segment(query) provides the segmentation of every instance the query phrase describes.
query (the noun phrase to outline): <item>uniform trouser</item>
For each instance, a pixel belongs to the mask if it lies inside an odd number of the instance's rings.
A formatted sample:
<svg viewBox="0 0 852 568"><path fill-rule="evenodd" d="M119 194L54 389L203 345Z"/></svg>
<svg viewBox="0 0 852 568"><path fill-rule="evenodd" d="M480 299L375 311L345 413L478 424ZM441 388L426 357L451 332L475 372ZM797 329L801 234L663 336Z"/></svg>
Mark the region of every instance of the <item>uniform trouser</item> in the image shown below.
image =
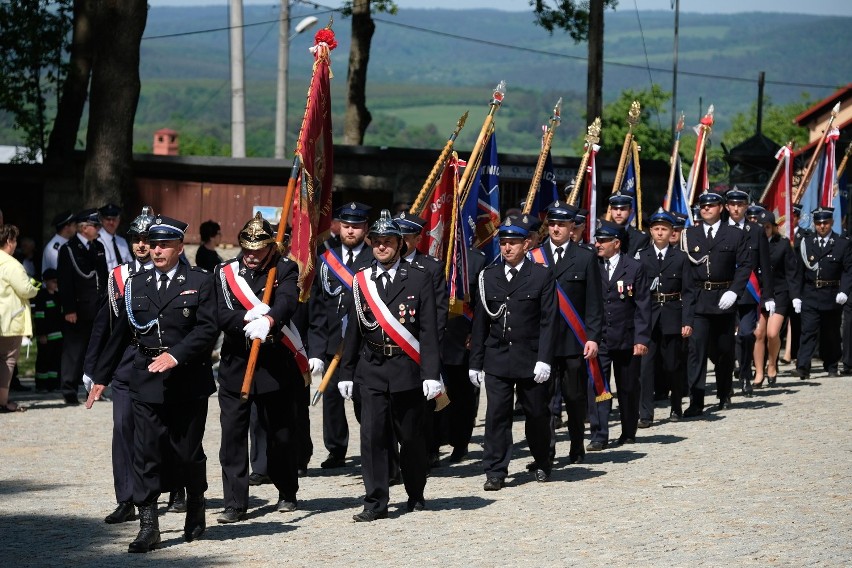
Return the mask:
<svg viewBox="0 0 852 568"><path fill-rule="evenodd" d="M551 415L549 404L552 394L550 380L537 384L532 377L520 379L509 378L486 374L485 379L485 388L487 399L483 463L486 476L504 479L507 475L513 446L512 431L515 389L525 416L525 435L531 454L539 467L549 473L551 468L551 462L549 457L550 445L550 419Z"/></svg>
<svg viewBox="0 0 852 568"><path fill-rule="evenodd" d="M278 490L280 497L290 500L295 499L298 488L298 447L296 386L287 385L276 391L251 395L251 404L244 404L240 398L240 394L220 388L218 397L220 406L221 442L219 457L222 468L223 492L223 505L241 510L247 510L249 489L248 479L249 475L248 440L251 406L257 405L258 418L267 433L267 474Z"/></svg>
<svg viewBox="0 0 852 568"><path fill-rule="evenodd" d="M255 400L251 404L249 434L250 449L249 450L249 457L251 472L266 475L268 470L267 459L267 437L266 430L260 420L259 414Z"/></svg>
<svg viewBox="0 0 852 568"><path fill-rule="evenodd" d="M693 404L699 403L703 405L703 399L706 388L707 361L709 355L715 362L715 369L717 397L721 400L725 400L730 396L734 364L734 349L735 345L734 332L736 320L736 313L727 314L695 314L692 334L690 338L687 373L688 385Z"/></svg>
<svg viewBox="0 0 852 568"><path fill-rule="evenodd" d="M256 404L252 403L250 426L250 451L249 455L251 472L266 475L268 470L267 461L267 437L266 430L260 420ZM310 417L309 413L311 392L310 386L306 386L300 394L297 408L298 416L299 456L298 463L300 468L306 469L313 452L313 446L310 431Z"/></svg>
<svg viewBox="0 0 852 568"><path fill-rule="evenodd" d="M126 381L114 379L111 384L113 419L112 448L112 464L116 501L120 503L134 501L134 468L133 461L134 439L134 425L133 402Z"/></svg>
<svg viewBox="0 0 852 568"><path fill-rule="evenodd" d="M556 436L555 427L558 420L561 415L563 400L567 416L567 424L570 441L569 456L580 456L585 454L583 443L586 416L588 405L588 372L585 360L581 355L572 357L557 357L554 363L552 375L555 381L554 392L551 398L550 441L550 455L551 462L555 457Z"/></svg>
<svg viewBox="0 0 852 568"><path fill-rule="evenodd" d="M842 361L846 369L852 369L852 302L847 301L843 308L842 335Z"/></svg>
<svg viewBox="0 0 852 568"><path fill-rule="evenodd" d="M435 437L429 450L437 451L443 441L455 448L466 448L470 442L477 412L476 397L477 388L469 381L467 365L448 365L444 364L442 370L448 397L451 403L441 411L434 414Z"/></svg>
<svg viewBox="0 0 852 568"><path fill-rule="evenodd" d="M364 385L356 385L361 397L361 440L362 474L366 492L364 502L365 509L381 513L387 511L389 500L389 480L390 456L396 444L400 444L400 463L404 484L409 500L423 500L428 467L426 440L424 434L424 416L426 411L426 402L421 388L392 393L371 388Z"/></svg>
<svg viewBox="0 0 852 568"><path fill-rule="evenodd" d="M306 469L313 453L313 446L310 428L310 411L311 389L311 385L305 385L298 397L297 414L298 424L299 446L299 456L298 463L300 468Z"/></svg>
<svg viewBox="0 0 852 568"><path fill-rule="evenodd" d="M340 394L338 389L339 377L339 370L336 370L323 394L323 436L324 444L330 455L340 459L345 458L347 451L349 439L349 430L345 410L345 400ZM361 406L359 389L353 388L353 403L356 420L360 422L360 414Z"/></svg>
<svg viewBox="0 0 852 568"><path fill-rule="evenodd" d="M61 360L63 348L63 340L60 338L49 340L43 344L39 343L36 362L35 385L37 389L54 390L58 388L60 383L60 378Z"/></svg>
<svg viewBox="0 0 852 568"><path fill-rule="evenodd" d="M134 432L134 473L133 502L139 506L155 504L162 489L185 487L189 496L200 496L207 490L206 459L202 443L209 400L205 397L200 399L160 404L133 400Z"/></svg>
<svg viewBox="0 0 852 568"><path fill-rule="evenodd" d="M641 358L633 355L633 349L626 349L610 350L603 346L599 349L599 356L605 381L610 385L610 370L615 379L616 385L620 419L623 437L635 439L639 417L640 393L639 375ZM607 417L598 412L597 419L594 423L590 421L590 429L593 433L596 427L603 429L605 436L602 441L606 441L608 437L608 410ZM611 408L611 399L602 403L596 403L596 407Z"/></svg>
<svg viewBox="0 0 852 568"><path fill-rule="evenodd" d="M837 370L837 364L841 355L841 345L840 332L842 313L841 307L837 306L829 310L820 310L803 302L801 317L802 326L800 347L796 367L810 373L811 363L819 341L819 349L823 362L823 367L826 371L831 370Z"/></svg>
<svg viewBox="0 0 852 568"><path fill-rule="evenodd" d="M61 391L64 397L77 397L78 388L82 381L84 360L93 326L93 322L78 319L75 325L64 321L62 326L63 340L63 348L61 362Z"/></svg>
<svg viewBox="0 0 852 568"><path fill-rule="evenodd" d="M758 319L758 310L759 308L757 304L745 304L743 305L737 304L737 315L738 319L736 335L737 360L739 363L739 377L742 381L746 381L746 384L749 388L754 375L752 368L755 339L754 334Z"/></svg>
<svg viewBox="0 0 852 568"><path fill-rule="evenodd" d="M791 360L797 360L801 339L801 331L802 327L801 320L801 314L797 313L791 308L789 311L789 323L791 330L792 337L791 338Z"/></svg>
<svg viewBox="0 0 852 568"><path fill-rule="evenodd" d="M655 388L656 377L663 376L669 377L671 409L680 412L683 382L680 374L682 369L681 364L683 339L680 334L663 334L658 324L652 331L651 340L648 345L648 353L641 358L640 371L640 419L649 421L653 420L654 414Z"/></svg>

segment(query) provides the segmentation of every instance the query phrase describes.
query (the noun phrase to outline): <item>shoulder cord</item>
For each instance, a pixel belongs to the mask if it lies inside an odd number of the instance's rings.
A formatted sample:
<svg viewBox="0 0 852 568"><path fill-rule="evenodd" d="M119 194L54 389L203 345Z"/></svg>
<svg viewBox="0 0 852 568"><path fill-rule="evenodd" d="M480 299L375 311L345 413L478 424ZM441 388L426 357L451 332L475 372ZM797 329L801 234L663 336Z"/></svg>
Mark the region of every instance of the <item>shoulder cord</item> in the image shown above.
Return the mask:
<svg viewBox="0 0 852 568"><path fill-rule="evenodd" d="M108 291L108 299L114 316L118 316L119 312L119 307L117 301L115 287L115 281L114 274L110 272L107 285Z"/></svg>
<svg viewBox="0 0 852 568"><path fill-rule="evenodd" d="M69 244L68 251L72 265L79 276L86 279L90 279L94 277L96 283L96 287L99 289L99 280L96 269L92 271L88 273L83 273L79 267L77 263L73 253L71 250L71 246Z"/></svg>
<svg viewBox="0 0 852 568"><path fill-rule="evenodd" d="M234 310L233 304L231 300L231 293L227 285L226 279L223 273L224 269L224 265L219 267L217 273L217 277L220 283L221 288L223 293L223 297L227 306L230 310Z"/></svg>
<svg viewBox="0 0 852 568"><path fill-rule="evenodd" d="M323 289L328 296L333 297L338 297L342 292L344 286L340 285L335 289L331 290L329 282L328 273L328 267L325 262L321 262L320 273L321 271L321 280Z"/></svg>
<svg viewBox="0 0 852 568"><path fill-rule="evenodd" d="M159 319L155 318L146 324L142 325L138 323L133 314L131 303L131 284L134 278L128 278L125 285L125 295L124 297L126 310L129 321L133 328L143 334L151 330L152 327L157 326L159 331Z"/></svg>
<svg viewBox="0 0 852 568"><path fill-rule="evenodd" d="M366 316L363 310L361 300L361 296L359 296L360 288L357 279L353 279L353 300L358 318L361 324L369 331L373 331L379 327L379 323L375 321L371 323L367 321Z"/></svg>
<svg viewBox="0 0 852 568"><path fill-rule="evenodd" d="M802 260L806 268L813 271L819 272L819 260L814 264L810 264L808 260L806 248L806 244L807 238L803 238L800 244L800 251Z"/></svg>
<svg viewBox="0 0 852 568"><path fill-rule="evenodd" d="M480 301L486 312L492 319L497 319L503 316L506 310L506 304L504 301L499 307L496 312L491 312L488 306L485 294L484 276L485 270L479 272L478 281L479 291L480 297Z"/></svg>
<svg viewBox="0 0 852 568"><path fill-rule="evenodd" d="M709 280L710 272L709 253L698 259L694 259L691 255L688 247L687 230L683 230L681 234L681 249L685 252L687 257L693 265L698 266L702 264L706 264L707 272L707 276Z"/></svg>

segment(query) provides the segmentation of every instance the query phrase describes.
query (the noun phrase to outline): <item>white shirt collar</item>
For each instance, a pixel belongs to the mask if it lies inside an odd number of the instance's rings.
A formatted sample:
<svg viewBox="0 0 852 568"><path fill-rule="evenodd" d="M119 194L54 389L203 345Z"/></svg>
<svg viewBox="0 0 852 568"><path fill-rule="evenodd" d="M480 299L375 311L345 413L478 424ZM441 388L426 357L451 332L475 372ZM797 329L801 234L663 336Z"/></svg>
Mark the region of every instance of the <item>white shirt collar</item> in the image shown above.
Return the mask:
<svg viewBox="0 0 852 568"><path fill-rule="evenodd" d="M179 262L166 273L168 275L170 284L173 281L179 265L181 264ZM162 273L159 269L155 269L156 275L158 281Z"/></svg>
<svg viewBox="0 0 852 568"><path fill-rule="evenodd" d="M508 262L504 262L504 274L508 275L510 269L515 268L519 273L525 261L523 256L521 260L515 267L511 266Z"/></svg>
<svg viewBox="0 0 852 568"><path fill-rule="evenodd" d="M721 225L721 220L720 218L717 222L712 225L708 226L705 221L703 228L706 236L709 228L712 228L714 237L718 235L718 232Z"/></svg>
<svg viewBox="0 0 852 568"><path fill-rule="evenodd" d="M557 245L550 240L550 245L552 256L556 259L556 249L560 246L563 250L563 256L567 252L571 242L570 238L569 240L564 243L560 245Z"/></svg>
<svg viewBox="0 0 852 568"><path fill-rule="evenodd" d="M347 252L351 250L355 258L358 256L365 245L364 241L363 241L351 249L344 244L342 244L342 252L346 257ZM344 262L346 260L344 257Z"/></svg>
<svg viewBox="0 0 852 568"><path fill-rule="evenodd" d="M610 264L610 271L614 270L617 266L620 259L621 253L617 251L611 258L607 259L605 259L605 263L608 260Z"/></svg>
<svg viewBox="0 0 852 568"><path fill-rule="evenodd" d="M397 259L393 266L387 269L379 262L376 263L377 270L375 274L376 277L383 273L388 273L391 283L394 279L396 274L399 267L401 263L401 259Z"/></svg>
<svg viewBox="0 0 852 568"><path fill-rule="evenodd" d="M665 258L667 250L668 250L669 246L667 245L663 248L661 249L657 248L656 244L654 242L653 246L656 251L657 254L655 256L659 257L659 255L661 252L664 258Z"/></svg>
<svg viewBox="0 0 852 568"><path fill-rule="evenodd" d="M413 249L406 257L403 258L408 262L413 262L415 257L417 253L417 249Z"/></svg>
<svg viewBox="0 0 852 568"><path fill-rule="evenodd" d="M88 248L90 244L90 243L80 232L76 233L77 238L81 241L86 248Z"/></svg>
<svg viewBox="0 0 852 568"><path fill-rule="evenodd" d="M740 229L743 229L745 225L745 216L739 223L735 221L731 218L729 218L729 225L735 226ZM714 231L715 233L715 228Z"/></svg>

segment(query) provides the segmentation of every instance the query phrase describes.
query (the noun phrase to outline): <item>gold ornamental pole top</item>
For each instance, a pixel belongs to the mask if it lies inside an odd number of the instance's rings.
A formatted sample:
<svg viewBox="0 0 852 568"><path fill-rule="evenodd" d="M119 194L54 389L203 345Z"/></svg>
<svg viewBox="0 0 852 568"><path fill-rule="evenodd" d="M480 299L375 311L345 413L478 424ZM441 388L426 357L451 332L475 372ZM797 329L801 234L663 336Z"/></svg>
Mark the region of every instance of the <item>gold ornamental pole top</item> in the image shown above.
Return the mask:
<svg viewBox="0 0 852 568"><path fill-rule="evenodd" d="M571 193L568 197L568 202L573 205L577 205L577 201L586 169L593 146L597 144L600 140L601 126L601 121L600 117L596 117L592 124L587 127L587 134L585 138L585 149L574 183L574 187Z"/></svg>

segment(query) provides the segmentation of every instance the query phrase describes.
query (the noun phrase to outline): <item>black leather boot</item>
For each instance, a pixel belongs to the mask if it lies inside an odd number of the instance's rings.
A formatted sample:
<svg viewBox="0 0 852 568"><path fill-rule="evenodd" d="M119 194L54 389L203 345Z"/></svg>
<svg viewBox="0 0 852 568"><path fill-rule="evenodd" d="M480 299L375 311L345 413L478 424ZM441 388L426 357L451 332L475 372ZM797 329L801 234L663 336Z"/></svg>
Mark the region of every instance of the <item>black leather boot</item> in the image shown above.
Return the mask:
<svg viewBox="0 0 852 568"><path fill-rule="evenodd" d="M116 509L104 519L105 523L110 524L116 524L136 520L136 511L133 503L129 501L125 501L118 504Z"/></svg>
<svg viewBox="0 0 852 568"><path fill-rule="evenodd" d="M167 512L174 513L182 513L186 512L186 493L184 487L170 493L167 509Z"/></svg>
<svg viewBox="0 0 852 568"><path fill-rule="evenodd" d="M145 553L155 549L161 541L157 513L157 502L151 504L139 506L140 529L135 540L129 545L128 552L133 553Z"/></svg>
<svg viewBox="0 0 852 568"><path fill-rule="evenodd" d="M204 532L206 528L206 521L205 517L206 509L204 495L194 495L188 494L186 500L187 511L184 529L184 538L186 542L191 542L201 536Z"/></svg>

